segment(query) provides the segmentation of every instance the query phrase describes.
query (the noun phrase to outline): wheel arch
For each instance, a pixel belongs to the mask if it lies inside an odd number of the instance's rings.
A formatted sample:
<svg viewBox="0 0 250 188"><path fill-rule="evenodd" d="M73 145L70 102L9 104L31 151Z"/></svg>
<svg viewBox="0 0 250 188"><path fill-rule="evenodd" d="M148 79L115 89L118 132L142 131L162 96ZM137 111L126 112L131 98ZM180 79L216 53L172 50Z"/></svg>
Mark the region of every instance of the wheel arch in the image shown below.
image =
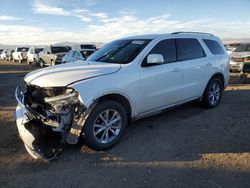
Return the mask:
<svg viewBox="0 0 250 188"><path fill-rule="evenodd" d="M225 78L223 74L219 72L218 72L214 74L209 80L207 84L208 86L208 84L212 79L217 78L219 78L222 82L224 88L225 84Z"/></svg>
<svg viewBox="0 0 250 188"><path fill-rule="evenodd" d="M215 78L219 78L222 82L223 86L224 89L225 85L225 78L223 74L219 72L218 72L214 74L213 74L208 81L204 89L203 90L202 96L201 96L200 100L202 100L204 96L204 94L211 80Z"/></svg>
<svg viewBox="0 0 250 188"><path fill-rule="evenodd" d="M130 100L125 96L119 93L109 93L98 97L95 101L97 101L97 103L99 103L106 100L114 100L118 102L124 107L127 114L129 121L132 117L132 108Z"/></svg>

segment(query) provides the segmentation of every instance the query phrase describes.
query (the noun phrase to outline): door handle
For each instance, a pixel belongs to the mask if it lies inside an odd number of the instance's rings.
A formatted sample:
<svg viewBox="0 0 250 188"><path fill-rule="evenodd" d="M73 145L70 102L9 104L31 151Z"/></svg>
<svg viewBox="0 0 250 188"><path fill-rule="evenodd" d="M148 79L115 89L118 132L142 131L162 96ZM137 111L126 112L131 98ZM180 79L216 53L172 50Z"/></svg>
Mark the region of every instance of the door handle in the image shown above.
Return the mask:
<svg viewBox="0 0 250 188"><path fill-rule="evenodd" d="M182 70L179 68L175 68L171 71L174 72L178 72Z"/></svg>

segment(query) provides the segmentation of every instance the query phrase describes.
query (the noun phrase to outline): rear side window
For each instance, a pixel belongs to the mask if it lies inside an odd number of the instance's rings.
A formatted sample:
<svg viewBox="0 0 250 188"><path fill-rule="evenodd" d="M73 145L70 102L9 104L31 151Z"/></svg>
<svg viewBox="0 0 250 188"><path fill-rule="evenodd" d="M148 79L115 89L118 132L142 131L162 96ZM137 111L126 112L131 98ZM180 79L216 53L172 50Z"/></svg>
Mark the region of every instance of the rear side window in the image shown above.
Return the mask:
<svg viewBox="0 0 250 188"><path fill-rule="evenodd" d="M185 39L177 39L179 48L179 56L180 60L188 60L192 59L201 58L206 56L204 51L201 45L197 39L185 38L187 39L183 38Z"/></svg>
<svg viewBox="0 0 250 188"><path fill-rule="evenodd" d="M203 39L204 42L209 49L212 54L214 55L223 54L225 53L223 49L220 44L216 41L207 39Z"/></svg>
<svg viewBox="0 0 250 188"><path fill-rule="evenodd" d="M167 63L173 62L177 61L176 46L175 39L166 39L168 40L164 40L160 42L151 50L149 54L161 54L164 58L164 62Z"/></svg>

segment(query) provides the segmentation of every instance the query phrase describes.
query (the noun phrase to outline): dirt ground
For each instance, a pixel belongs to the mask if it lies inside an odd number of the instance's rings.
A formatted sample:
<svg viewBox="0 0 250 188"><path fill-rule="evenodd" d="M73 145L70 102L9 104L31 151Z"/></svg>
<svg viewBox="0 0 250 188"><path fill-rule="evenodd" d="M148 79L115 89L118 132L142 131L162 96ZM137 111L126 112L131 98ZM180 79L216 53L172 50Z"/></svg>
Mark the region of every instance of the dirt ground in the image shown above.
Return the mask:
<svg viewBox="0 0 250 188"><path fill-rule="evenodd" d="M65 147L63 152L56 161L50 162L35 160L28 155L20 139L15 125L14 114L16 103L14 96L15 87L22 83L24 75L37 67L28 65L1 61L0 66L0 187L110 187L187 187L227 188L231 187L238 188L250 187L250 78L243 83L237 74L232 75L231 83L224 93L221 105L215 109L208 110L200 108L197 103L186 104L179 108L151 117L139 120L129 125L121 142L110 150L103 152L96 152L82 145Z"/></svg>

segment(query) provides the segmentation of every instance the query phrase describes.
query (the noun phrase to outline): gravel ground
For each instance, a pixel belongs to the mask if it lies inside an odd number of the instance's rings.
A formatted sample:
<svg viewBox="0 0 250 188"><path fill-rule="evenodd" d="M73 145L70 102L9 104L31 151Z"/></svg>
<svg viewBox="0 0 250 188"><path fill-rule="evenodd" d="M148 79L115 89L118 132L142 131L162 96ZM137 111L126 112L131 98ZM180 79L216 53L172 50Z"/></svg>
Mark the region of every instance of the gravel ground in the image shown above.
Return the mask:
<svg viewBox="0 0 250 188"><path fill-rule="evenodd" d="M250 79L241 80L237 74L232 74L231 83L224 92L221 105L215 109L207 110L200 108L197 103L186 104L176 109L151 117L139 120L129 125L122 141L110 150L103 152L96 152L80 144L76 146L67 146L57 160L53 162L32 159L27 153L18 135L13 114L16 106L14 95L15 87L22 82L25 73L38 68L29 65L0 61L0 183L0 187L176 187L221 188L236 187L241 188L250 186L250 114Z"/></svg>

